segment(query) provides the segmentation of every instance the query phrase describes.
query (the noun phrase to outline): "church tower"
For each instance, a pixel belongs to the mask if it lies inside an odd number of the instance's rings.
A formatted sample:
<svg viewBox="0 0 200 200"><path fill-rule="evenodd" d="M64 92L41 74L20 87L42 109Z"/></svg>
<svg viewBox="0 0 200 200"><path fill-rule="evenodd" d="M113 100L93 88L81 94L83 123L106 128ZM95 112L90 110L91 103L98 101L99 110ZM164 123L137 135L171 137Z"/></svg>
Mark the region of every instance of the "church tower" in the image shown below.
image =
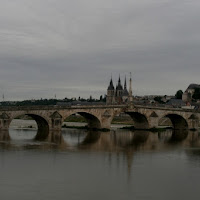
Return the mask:
<svg viewBox="0 0 200 200"><path fill-rule="evenodd" d="M129 90L128 92L127 85L127 80L125 75L124 85L124 89L121 83L121 79L119 74L119 76L118 83L115 88L113 84L112 76L111 75L110 83L107 89L107 91L106 104L110 105L115 104L124 104L128 103L133 102L132 89L132 81L131 72L130 75L130 81Z"/></svg>
<svg viewBox="0 0 200 200"><path fill-rule="evenodd" d="M118 86L117 84L116 91L116 100L117 104L121 104L122 102L123 90L123 86L122 88L120 76L119 74Z"/></svg>
<svg viewBox="0 0 200 200"><path fill-rule="evenodd" d="M110 85L108 86L107 93L106 103L109 104L114 104L115 102L115 89L113 85L112 77L111 75Z"/></svg>

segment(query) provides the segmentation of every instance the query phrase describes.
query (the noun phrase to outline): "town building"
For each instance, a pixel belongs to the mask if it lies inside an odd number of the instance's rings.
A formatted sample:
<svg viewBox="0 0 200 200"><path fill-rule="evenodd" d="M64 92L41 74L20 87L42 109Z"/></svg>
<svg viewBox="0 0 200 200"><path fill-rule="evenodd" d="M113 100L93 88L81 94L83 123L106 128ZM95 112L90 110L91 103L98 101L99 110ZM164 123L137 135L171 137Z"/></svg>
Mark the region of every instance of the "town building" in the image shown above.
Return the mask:
<svg viewBox="0 0 200 200"><path fill-rule="evenodd" d="M183 94L182 96L182 100L185 102L191 102L192 100L192 96L194 95L195 91L195 89L200 89L200 85L196 84L190 84L186 90Z"/></svg>

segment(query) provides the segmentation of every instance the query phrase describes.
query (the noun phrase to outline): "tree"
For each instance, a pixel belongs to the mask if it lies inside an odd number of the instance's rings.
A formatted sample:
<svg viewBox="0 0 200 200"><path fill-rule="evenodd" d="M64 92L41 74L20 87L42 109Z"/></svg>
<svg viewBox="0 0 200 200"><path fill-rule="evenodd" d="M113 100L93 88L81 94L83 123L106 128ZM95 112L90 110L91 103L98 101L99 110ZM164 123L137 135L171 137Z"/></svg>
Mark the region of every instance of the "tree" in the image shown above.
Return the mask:
<svg viewBox="0 0 200 200"><path fill-rule="evenodd" d="M92 102L93 100L92 96L90 95L89 99L87 99L88 102Z"/></svg>
<svg viewBox="0 0 200 200"><path fill-rule="evenodd" d="M192 98L196 100L199 99L200 99L200 88L196 88L194 93L192 97Z"/></svg>
<svg viewBox="0 0 200 200"><path fill-rule="evenodd" d="M101 94L100 99L101 102L103 100L103 96Z"/></svg>
<svg viewBox="0 0 200 200"><path fill-rule="evenodd" d="M182 90L178 90L175 95L176 99L182 99L183 91Z"/></svg>
<svg viewBox="0 0 200 200"><path fill-rule="evenodd" d="M154 98L155 101L161 104L165 103L162 101L162 97L158 96Z"/></svg>

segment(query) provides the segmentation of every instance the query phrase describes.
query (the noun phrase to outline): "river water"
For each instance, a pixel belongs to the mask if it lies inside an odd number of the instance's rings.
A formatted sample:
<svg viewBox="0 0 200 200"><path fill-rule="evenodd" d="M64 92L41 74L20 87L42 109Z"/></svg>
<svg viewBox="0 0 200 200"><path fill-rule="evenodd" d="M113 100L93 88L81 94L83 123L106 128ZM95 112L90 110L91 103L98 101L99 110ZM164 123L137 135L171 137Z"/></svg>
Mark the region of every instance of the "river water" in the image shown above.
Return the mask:
<svg viewBox="0 0 200 200"><path fill-rule="evenodd" d="M200 136L198 132L180 131L174 132L170 130L160 133L154 133L142 131L131 132L131 131L113 128L110 132L91 132L80 129L63 129L61 141L56 143L51 141L39 142L33 140L37 132L33 121L27 121L16 120L12 123L9 133L1 133L0 150L0 195L2 200L10 200L14 199L27 200L60 200L64 199L75 200L86 200L91 199L100 200L104 199L127 200L131 199L142 200L150 199L153 200L162 200L177 199L186 200L190 199L195 200L200 198ZM20 129L26 127L26 129Z"/></svg>

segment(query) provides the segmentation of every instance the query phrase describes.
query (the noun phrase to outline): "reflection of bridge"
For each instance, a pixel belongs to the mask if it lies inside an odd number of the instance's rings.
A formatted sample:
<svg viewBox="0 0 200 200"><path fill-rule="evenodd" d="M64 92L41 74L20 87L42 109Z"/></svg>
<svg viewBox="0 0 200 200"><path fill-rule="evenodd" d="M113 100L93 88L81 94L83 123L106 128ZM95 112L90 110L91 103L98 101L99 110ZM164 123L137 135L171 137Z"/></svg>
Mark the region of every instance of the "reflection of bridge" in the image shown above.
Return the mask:
<svg viewBox="0 0 200 200"><path fill-rule="evenodd" d="M42 133L52 131L57 131L61 130L61 127L64 120L71 115L77 113L85 117L88 122L88 127L101 129L102 128L110 129L111 122L115 116L123 112L131 116L133 120L133 125L138 129L147 129L151 128L158 127L159 122L162 118L166 117L170 119L175 130L176 129L197 129L199 123L200 113L193 110L188 110L168 108L130 105L94 105L92 106L34 106L18 107L14 106L10 107L0 107L0 130L8 130L10 124L13 119L23 115L27 115L33 118L37 123L38 127L38 131Z"/></svg>

